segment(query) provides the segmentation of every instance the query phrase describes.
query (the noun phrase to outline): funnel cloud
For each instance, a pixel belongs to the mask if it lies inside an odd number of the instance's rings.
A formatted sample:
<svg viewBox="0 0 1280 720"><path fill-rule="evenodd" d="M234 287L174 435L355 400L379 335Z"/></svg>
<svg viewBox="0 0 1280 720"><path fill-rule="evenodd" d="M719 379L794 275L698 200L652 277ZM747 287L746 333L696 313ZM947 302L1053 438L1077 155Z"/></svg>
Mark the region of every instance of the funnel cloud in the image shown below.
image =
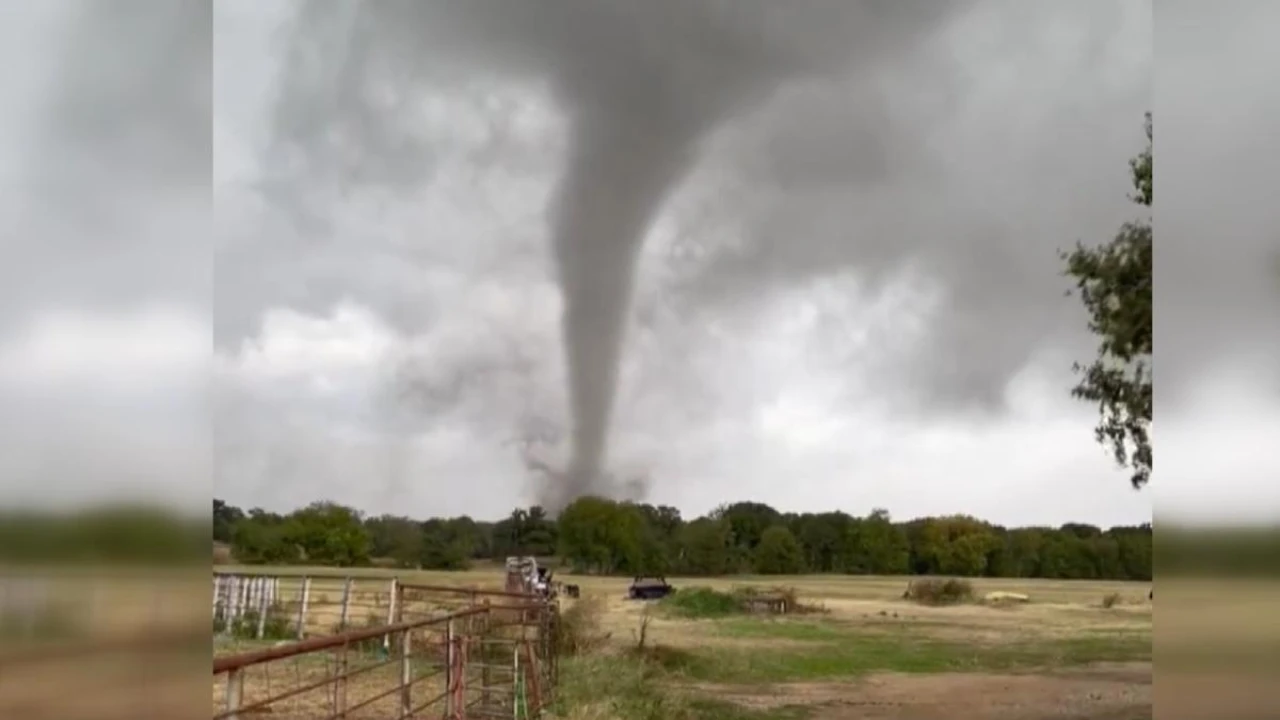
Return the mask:
<svg viewBox="0 0 1280 720"><path fill-rule="evenodd" d="M539 17L518 25L508 9L484 2L451 7L454 21L483 35L485 28L494 28L506 47L521 47L543 62L550 83L569 116L568 162L555 196L551 227L557 271L563 295L563 334L572 428L569 467L550 487L543 503L555 512L580 494L613 494L602 478L640 247L656 214L697 158L700 141L736 113L744 112L787 80L834 73L851 62L872 63L880 51L905 52L904 44L936 28L945 11L900 3L814 4L808 13L781 15L764 3L660 2L645 4L562 2L537 5ZM878 137L840 137L857 145L877 143ZM571 38L561 32L572 25Z"/></svg>

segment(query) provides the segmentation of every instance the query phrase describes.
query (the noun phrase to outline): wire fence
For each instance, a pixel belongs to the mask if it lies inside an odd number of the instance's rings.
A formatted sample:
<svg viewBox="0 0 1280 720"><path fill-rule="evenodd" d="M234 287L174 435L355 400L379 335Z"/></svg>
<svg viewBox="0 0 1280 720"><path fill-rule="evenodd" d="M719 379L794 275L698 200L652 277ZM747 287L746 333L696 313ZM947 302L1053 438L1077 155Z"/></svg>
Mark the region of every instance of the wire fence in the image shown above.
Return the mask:
<svg viewBox="0 0 1280 720"><path fill-rule="evenodd" d="M215 573L213 577L212 612L214 635L222 637L224 646L237 641L299 639L337 634L352 629L396 622L399 618L396 602L398 581L334 576L307 576L285 577L231 573Z"/></svg>
<svg viewBox="0 0 1280 720"><path fill-rule="evenodd" d="M461 720L469 718L541 718L554 699L555 655L554 631L557 605L525 596L524 602L503 604L484 602L438 614L284 643L214 659L214 720L243 720L265 713L282 720L356 720L426 718ZM394 607L398 589L387 603Z"/></svg>

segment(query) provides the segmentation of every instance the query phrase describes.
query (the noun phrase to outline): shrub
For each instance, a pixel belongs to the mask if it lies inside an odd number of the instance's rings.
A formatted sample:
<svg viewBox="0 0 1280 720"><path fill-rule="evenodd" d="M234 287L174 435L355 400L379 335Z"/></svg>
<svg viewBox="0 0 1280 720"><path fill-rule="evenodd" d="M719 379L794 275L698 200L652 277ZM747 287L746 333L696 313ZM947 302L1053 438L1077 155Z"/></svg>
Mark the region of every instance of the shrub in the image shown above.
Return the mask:
<svg viewBox="0 0 1280 720"><path fill-rule="evenodd" d="M712 618L723 617L744 612L746 599L751 589L741 589L734 592L722 592L709 587L691 587L668 596L661 601L662 605L678 615L689 618Z"/></svg>
<svg viewBox="0 0 1280 720"><path fill-rule="evenodd" d="M963 579L952 579L926 578L911 582L904 594L904 598L925 605L953 605L972 601L975 594L970 582Z"/></svg>
<svg viewBox="0 0 1280 720"><path fill-rule="evenodd" d="M783 601L786 613L822 613L827 611L823 605L803 603L794 588L783 587L761 588L745 586L726 592L707 587L696 587L685 589L664 599L662 605L680 617L696 619L718 618L746 613L763 608L759 601L766 599Z"/></svg>

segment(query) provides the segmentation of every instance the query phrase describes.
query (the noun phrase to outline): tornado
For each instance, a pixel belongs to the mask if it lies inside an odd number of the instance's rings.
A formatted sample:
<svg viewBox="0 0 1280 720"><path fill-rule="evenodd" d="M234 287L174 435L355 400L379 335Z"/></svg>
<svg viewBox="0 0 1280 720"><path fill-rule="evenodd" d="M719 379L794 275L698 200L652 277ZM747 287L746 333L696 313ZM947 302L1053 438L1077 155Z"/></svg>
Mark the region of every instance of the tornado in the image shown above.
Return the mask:
<svg viewBox="0 0 1280 720"><path fill-rule="evenodd" d="M548 486L544 505L555 512L582 494L611 495L604 469L618 378L641 247L653 217L691 163L697 141L712 121L658 114L637 115L628 112L625 105L582 109L572 118L574 143L552 207L553 253L563 298L562 332L568 378L568 398L571 420L571 456L563 474ZM650 111L661 104L649 103Z"/></svg>

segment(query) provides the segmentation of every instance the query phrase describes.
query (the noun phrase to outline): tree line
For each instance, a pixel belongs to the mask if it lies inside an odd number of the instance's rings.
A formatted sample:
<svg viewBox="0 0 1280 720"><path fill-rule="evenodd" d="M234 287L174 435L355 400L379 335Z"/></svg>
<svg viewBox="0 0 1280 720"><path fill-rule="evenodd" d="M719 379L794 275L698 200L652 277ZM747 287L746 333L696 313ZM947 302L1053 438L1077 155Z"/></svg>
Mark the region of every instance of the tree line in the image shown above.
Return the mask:
<svg viewBox="0 0 1280 720"><path fill-rule="evenodd" d="M284 515L255 508L246 511L217 499L213 500L213 538L230 547L236 561L245 564L303 564L348 567L378 564L402 568L461 570L477 563L518 555L536 556L581 573L630 575L653 574L696 576L821 573L1082 579L1151 580L1153 561L1153 532L1150 524L1103 529L1083 522L1053 527L1004 527L962 514L895 522L887 511L876 509L862 517L839 511L820 513L787 513L761 503L741 502L725 505L704 516L687 520L674 507L582 497L553 519L540 507L517 508L496 523L465 517L419 519L391 515L367 516L353 508L322 500Z"/></svg>

